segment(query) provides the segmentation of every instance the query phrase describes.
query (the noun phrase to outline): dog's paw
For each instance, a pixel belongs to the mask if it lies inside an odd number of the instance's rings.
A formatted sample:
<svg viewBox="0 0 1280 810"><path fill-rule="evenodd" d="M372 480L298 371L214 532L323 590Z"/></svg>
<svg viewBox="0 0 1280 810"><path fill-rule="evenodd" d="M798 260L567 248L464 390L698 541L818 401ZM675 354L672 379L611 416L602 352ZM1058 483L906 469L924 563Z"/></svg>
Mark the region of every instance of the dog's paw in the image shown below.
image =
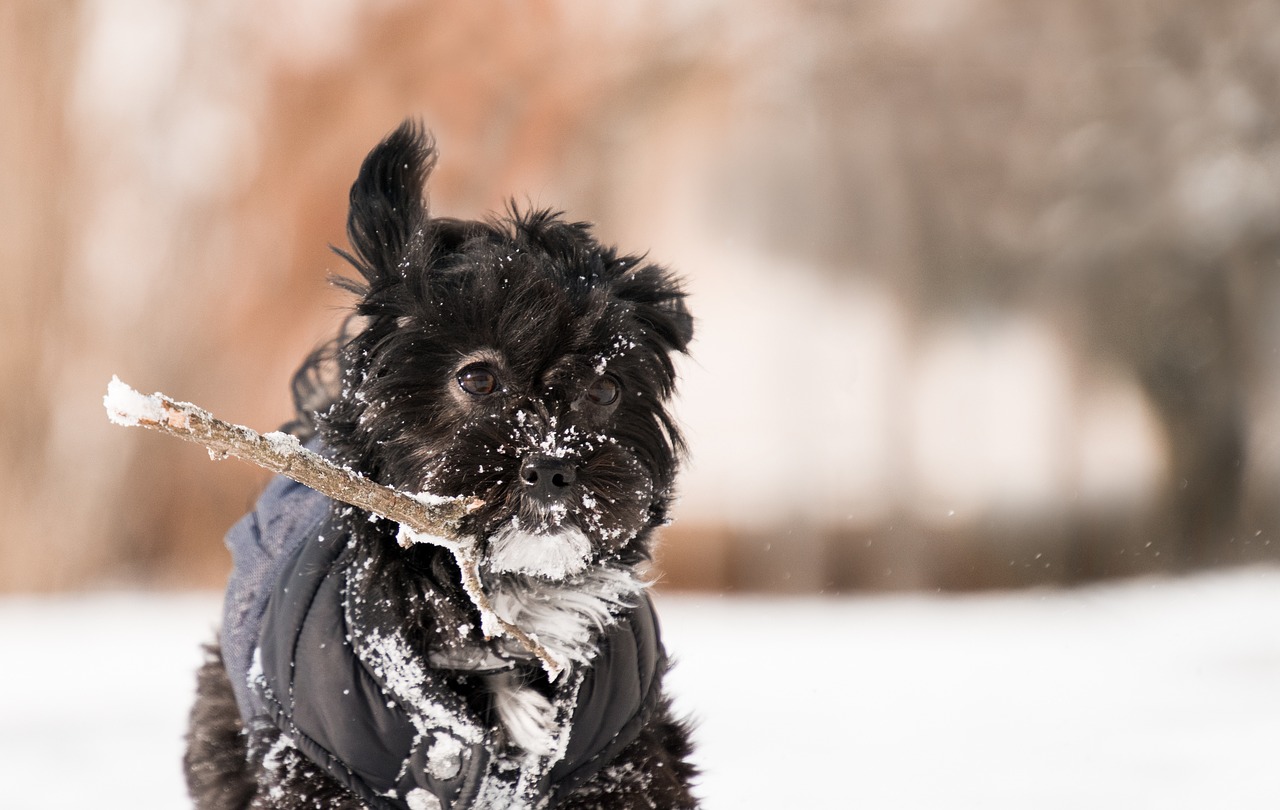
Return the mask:
<svg viewBox="0 0 1280 810"><path fill-rule="evenodd" d="M549 700L537 691L522 684L517 674L508 672L486 676L487 686L493 695L496 712L512 743L530 754L546 757L554 752L558 728L555 721L555 710Z"/></svg>

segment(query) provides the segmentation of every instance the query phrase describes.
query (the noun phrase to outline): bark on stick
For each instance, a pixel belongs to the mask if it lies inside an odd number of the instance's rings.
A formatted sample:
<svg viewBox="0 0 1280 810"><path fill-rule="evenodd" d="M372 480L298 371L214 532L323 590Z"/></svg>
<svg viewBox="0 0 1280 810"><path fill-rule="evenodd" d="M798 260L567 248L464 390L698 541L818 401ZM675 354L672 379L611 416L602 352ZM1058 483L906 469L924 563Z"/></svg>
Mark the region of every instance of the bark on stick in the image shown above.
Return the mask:
<svg viewBox="0 0 1280 810"><path fill-rule="evenodd" d="M476 500L409 494L372 481L303 447L295 437L280 432L261 434L249 428L220 420L204 409L160 394L143 395L113 376L103 403L114 424L147 428L202 445L215 460L232 455L303 484L331 498L368 511L400 524L399 542L405 547L423 541L448 548L455 556L462 574L464 588L479 611L486 634L506 633L537 658L553 681L565 666L517 626L497 616L482 587L474 551L475 539L459 533L458 521L479 504Z"/></svg>

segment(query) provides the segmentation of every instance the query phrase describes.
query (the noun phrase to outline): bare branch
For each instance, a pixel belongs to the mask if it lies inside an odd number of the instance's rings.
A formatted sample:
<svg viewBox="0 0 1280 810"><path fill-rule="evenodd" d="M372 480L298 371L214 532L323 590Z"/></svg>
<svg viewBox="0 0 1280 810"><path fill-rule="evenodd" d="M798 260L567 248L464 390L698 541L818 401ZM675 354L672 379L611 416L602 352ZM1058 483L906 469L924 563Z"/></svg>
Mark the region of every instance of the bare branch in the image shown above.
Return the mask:
<svg viewBox="0 0 1280 810"><path fill-rule="evenodd" d="M553 681L565 666L519 627L497 616L482 587L475 554L475 539L459 533L459 520L483 503L477 500L405 493L372 481L303 447L294 436L277 432L262 434L243 426L225 422L191 403L179 402L159 393L143 395L113 376L103 403L114 424L147 428L202 445L215 460L232 455L303 484L335 500L350 504L402 525L398 540L405 547L422 541L445 547L454 554L462 574L462 585L480 613L485 634L507 633L538 659Z"/></svg>

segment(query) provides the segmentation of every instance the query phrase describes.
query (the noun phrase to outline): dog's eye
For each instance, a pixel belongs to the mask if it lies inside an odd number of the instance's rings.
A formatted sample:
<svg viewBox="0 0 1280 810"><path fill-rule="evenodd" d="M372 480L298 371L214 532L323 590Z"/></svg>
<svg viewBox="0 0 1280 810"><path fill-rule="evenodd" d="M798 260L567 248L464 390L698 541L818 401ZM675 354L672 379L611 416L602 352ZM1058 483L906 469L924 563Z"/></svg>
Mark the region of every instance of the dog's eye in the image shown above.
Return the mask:
<svg viewBox="0 0 1280 810"><path fill-rule="evenodd" d="M586 398L593 404L599 406L608 406L614 404L619 398L621 394L621 385L614 377L606 375L598 378L592 382L586 391Z"/></svg>
<svg viewBox="0 0 1280 810"><path fill-rule="evenodd" d="M460 387L469 394L476 396L487 396L494 393L499 388L497 376L494 371L486 366L477 364L466 367L458 373L457 380Z"/></svg>

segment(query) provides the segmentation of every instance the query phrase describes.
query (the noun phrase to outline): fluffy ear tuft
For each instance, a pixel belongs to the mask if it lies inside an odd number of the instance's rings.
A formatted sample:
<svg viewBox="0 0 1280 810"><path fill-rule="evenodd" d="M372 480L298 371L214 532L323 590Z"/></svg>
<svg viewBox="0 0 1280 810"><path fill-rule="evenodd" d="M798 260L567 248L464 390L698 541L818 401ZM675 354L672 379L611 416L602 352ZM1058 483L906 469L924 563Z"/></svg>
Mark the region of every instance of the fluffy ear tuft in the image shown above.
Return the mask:
<svg viewBox="0 0 1280 810"><path fill-rule="evenodd" d="M338 250L374 287L380 282L399 278L401 265L414 245L425 238L428 214L425 195L425 185L437 158L434 140L418 121L407 119L368 154L351 189L347 229L352 255Z"/></svg>
<svg viewBox="0 0 1280 810"><path fill-rule="evenodd" d="M670 325L674 348L681 352L686 352L694 334L694 319L688 310L685 301L685 294L681 293L679 297L673 299L664 307L666 317Z"/></svg>
<svg viewBox="0 0 1280 810"><path fill-rule="evenodd" d="M677 279L662 267L651 264L643 264L625 272L614 288L619 297L632 302L635 306L636 317L648 327L659 340L666 351L686 352L694 331L694 321L685 304L686 294ZM626 258L625 263L632 264L637 260Z"/></svg>

